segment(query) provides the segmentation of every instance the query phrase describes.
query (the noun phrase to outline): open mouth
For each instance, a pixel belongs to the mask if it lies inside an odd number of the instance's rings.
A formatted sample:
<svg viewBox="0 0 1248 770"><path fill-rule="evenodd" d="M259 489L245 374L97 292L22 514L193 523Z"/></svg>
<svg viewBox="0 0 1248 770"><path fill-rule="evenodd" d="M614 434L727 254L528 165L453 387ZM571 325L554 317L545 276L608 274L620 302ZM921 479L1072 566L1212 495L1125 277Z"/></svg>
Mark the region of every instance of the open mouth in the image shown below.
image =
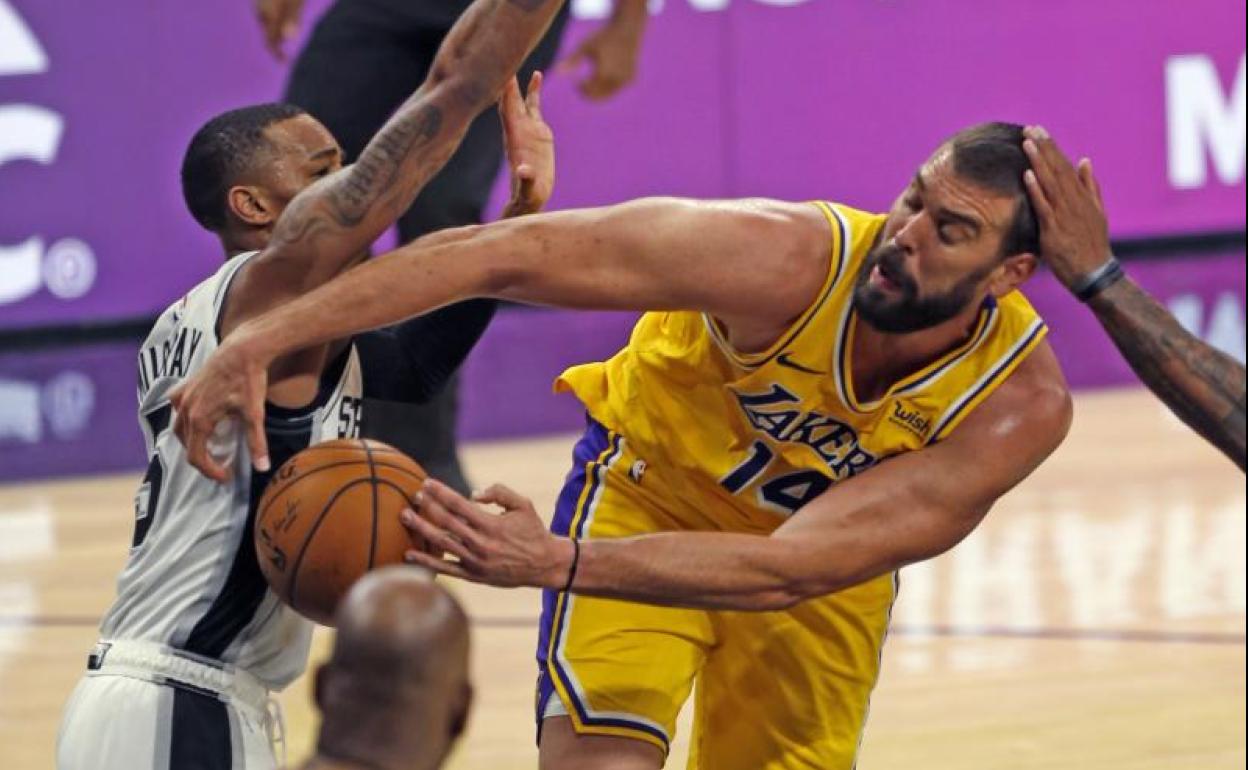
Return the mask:
<svg viewBox="0 0 1248 770"><path fill-rule="evenodd" d="M881 263L874 266L869 276L869 283L874 287L882 289L886 291L897 292L902 290L902 285L894 278L886 270Z"/></svg>

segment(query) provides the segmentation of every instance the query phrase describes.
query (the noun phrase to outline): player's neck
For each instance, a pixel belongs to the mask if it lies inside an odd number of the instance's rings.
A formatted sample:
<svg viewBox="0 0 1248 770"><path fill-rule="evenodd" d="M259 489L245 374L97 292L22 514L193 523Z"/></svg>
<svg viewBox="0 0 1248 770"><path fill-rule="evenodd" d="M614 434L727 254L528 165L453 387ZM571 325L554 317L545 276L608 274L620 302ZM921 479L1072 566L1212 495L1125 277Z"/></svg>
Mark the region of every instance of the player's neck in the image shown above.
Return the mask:
<svg viewBox="0 0 1248 770"><path fill-rule="evenodd" d="M226 255L227 260L242 253L262 250L267 246L270 239L270 229L249 229L242 231L230 229L220 233L220 241Z"/></svg>
<svg viewBox="0 0 1248 770"><path fill-rule="evenodd" d="M892 385L935 361L964 342L971 335L981 309L976 303L951 319L931 328L909 333L888 333L874 328L859 318L855 328L851 359L855 393L860 401L873 401L883 396Z"/></svg>

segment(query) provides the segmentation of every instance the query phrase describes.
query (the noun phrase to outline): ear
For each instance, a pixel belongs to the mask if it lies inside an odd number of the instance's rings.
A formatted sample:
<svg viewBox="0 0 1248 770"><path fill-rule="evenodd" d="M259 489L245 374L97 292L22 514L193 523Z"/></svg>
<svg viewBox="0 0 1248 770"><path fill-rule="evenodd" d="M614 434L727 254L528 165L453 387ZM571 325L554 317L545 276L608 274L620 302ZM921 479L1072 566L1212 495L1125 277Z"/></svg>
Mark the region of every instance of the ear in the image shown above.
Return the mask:
<svg viewBox="0 0 1248 770"><path fill-rule="evenodd" d="M989 283L989 292L995 297L1001 297L1015 290L1029 279L1036 269L1038 261L1035 255L1029 252L1008 256L995 272Z"/></svg>
<svg viewBox="0 0 1248 770"><path fill-rule="evenodd" d="M274 223L276 216L276 208L272 205L260 188L249 186L236 186L229 189L227 193L227 204L231 213L245 224L254 227L266 227Z"/></svg>

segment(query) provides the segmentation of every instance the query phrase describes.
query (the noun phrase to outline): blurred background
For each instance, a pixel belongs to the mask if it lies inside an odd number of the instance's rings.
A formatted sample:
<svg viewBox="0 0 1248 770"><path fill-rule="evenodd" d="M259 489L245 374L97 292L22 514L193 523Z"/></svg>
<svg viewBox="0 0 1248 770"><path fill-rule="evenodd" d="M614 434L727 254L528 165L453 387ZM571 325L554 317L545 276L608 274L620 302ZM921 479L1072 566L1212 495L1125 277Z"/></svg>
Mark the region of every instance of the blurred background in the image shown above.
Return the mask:
<svg viewBox="0 0 1248 770"><path fill-rule="evenodd" d="M1044 124L1070 154L1091 156L1103 185L1116 250L1132 276L1196 333L1243 362L1245 346L1245 5L1224 0L990 2L975 0L653 0L635 81L608 103L590 103L577 94L574 77L553 76L544 95L544 109L556 135L558 178L551 208L604 204L650 194L728 197L826 198L867 209L884 209L943 136L988 119ZM11 752L24 734L47 744L124 554L131 489L146 460L135 416L135 353L155 314L220 265L220 248L184 210L177 174L182 153L194 129L223 109L279 98L290 67L266 53L250 0L184 4L143 0L0 0L0 753ZM1052 329L1051 339L1071 382L1082 393L1078 419L1096 420L1112 450L1092 459L1066 458L1071 469L1130 463L1127 471L1073 485L1076 510L1085 491L1132 502L1138 518L1114 522L1150 532L1130 562L1141 570L1169 540L1147 522L1203 500L1214 520L1192 512L1194 546L1171 555L1182 601L1154 601L1126 626L1152 630L1199 606L1192 633L1212 633L1228 655L1196 665L1209 686L1224 685L1219 761L1243 763L1243 481L1232 469L1191 471L1207 498L1145 484L1212 458L1151 402L1136 398L1134 378L1094 319L1045 274L1026 289ZM527 487L556 484L571 443L529 440L576 430L581 412L571 398L550 396L550 381L564 365L610 355L627 339L631 316L504 308L464 368L459 426L473 476ZM99 537L85 572L92 592L76 599L56 561L63 539ZM609 0L574 0L563 48L569 51L611 13ZM1104 627L1106 617L1076 603L1056 617L1028 614L1021 626ZM25 656L40 656L58 674L31 700L12 678ZM526 667L504 715L528 752ZM963 659L907 649L901 670L967 669ZM967 557L1001 563L1043 550L1005 538ZM1094 543L1126 543L1124 530L1092 526L1078 531ZM518 667L528 660L527 609L514 617ZM498 447L545 452L550 464L534 471ZM1055 503L1034 486L1018 504L1035 516ZM50 767L45 744L5 767ZM59 518L65 501L96 508L96 520ZM305 37L328 0L307 0L301 34ZM1203 563L1226 571L1186 582L1184 567ZM1155 449L1133 451L1113 439L1138 434ZM1070 541L1060 532L1037 536L1064 554ZM1147 752L1097 766L1143 767ZM107 475L102 488L56 478ZM1028 658L996 652L1000 665L1014 670ZM1001 744L1027 753L1026 729ZM496 759L462 759L463 767L505 767ZM986 610L971 625L1013 623ZM1155 670L1171 653L1164 646L1140 670ZM885 726L912 714L882 706ZM930 605L926 605L909 619L930 628ZM1095 677L1108 656L1073 677ZM931 575L975 574L937 565ZM1076 585L1102 585L1096 571Z"/></svg>

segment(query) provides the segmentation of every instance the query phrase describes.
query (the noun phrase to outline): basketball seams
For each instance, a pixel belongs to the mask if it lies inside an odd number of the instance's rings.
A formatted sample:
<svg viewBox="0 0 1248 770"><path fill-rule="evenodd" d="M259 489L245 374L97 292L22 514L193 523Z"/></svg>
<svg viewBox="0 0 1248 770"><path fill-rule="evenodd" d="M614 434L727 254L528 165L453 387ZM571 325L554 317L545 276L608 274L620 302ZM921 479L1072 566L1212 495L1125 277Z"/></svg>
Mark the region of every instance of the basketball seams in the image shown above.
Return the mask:
<svg viewBox="0 0 1248 770"><path fill-rule="evenodd" d="M297 580L299 571L303 561L309 549L310 544L317 531L340 497L352 488L363 483L367 483L370 479L355 479L341 486L326 502L323 508L318 514L301 541L298 554L292 567L287 586L287 593L291 606L298 609L297 594Z"/></svg>
<svg viewBox="0 0 1248 770"><path fill-rule="evenodd" d="M285 482L283 486L266 491L262 504L257 514L258 519L262 518L272 503L292 486L303 479L323 471L355 464L367 464L367 460L356 458L313 468ZM399 465L374 460L372 465L378 468L386 468L398 471L419 481L423 481L425 477L417 474L409 468Z"/></svg>
<svg viewBox="0 0 1248 770"><path fill-rule="evenodd" d="M395 559L395 549L406 545L397 521L382 525L382 508L393 509L396 503L413 508L416 492L428 474L405 454L383 443L361 439L333 440L305 448L296 456L313 455L301 461L291 458L290 478L273 479L259 504L253 534L265 572L278 596L302 614L312 613L321 622L326 622L324 601L328 598L320 564L327 559L336 563L339 555L325 551L316 544L327 538L351 537L355 546L351 574L363 566L362 573L374 569L383 552L387 560ZM285 509L290 520L280 532L274 531L274 544L290 556L288 570L267 570L268 560L259 534L267 523L269 528L285 521L280 513ZM369 531L361 529L359 518L365 505L355 488L367 481L372 519ZM304 487L310 487L312 500L321 499L319 510L295 513L291 503L310 509ZM329 520L339 505L354 512L349 521ZM397 500L385 497L384 486L399 495ZM303 576L304 565L314 570L311 577ZM333 471L328 477L310 478L325 471ZM369 537L367 554L363 553L365 536ZM300 600L300 591L308 592L307 601ZM340 455L327 454L332 449Z"/></svg>
<svg viewBox="0 0 1248 770"><path fill-rule="evenodd" d="M378 494L376 469L374 465L372 452L369 441L362 439L361 444L364 450L369 466L369 472L368 479L370 483L371 499L371 534L367 566L367 570L373 570L377 546L378 530Z"/></svg>
<svg viewBox="0 0 1248 770"><path fill-rule="evenodd" d="M408 491L396 482L390 479L379 477L376 484L380 487L388 487L397 492L400 496L412 510L416 510L417 506L413 495L409 495ZM422 537L419 542L425 544L422 546L414 542L410 543L413 548L418 548L427 552L430 550L428 544ZM409 540L411 540L410 533L409 534Z"/></svg>

